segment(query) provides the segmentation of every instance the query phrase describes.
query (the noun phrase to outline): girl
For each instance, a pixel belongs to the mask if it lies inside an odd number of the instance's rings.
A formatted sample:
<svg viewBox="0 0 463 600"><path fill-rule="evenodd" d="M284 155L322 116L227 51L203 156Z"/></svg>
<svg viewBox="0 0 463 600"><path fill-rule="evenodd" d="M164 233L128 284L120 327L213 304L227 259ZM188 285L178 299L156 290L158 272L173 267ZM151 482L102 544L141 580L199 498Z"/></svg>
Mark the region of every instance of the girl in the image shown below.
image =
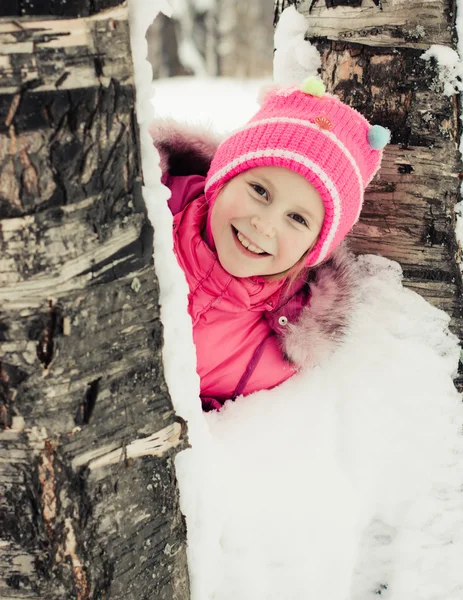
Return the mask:
<svg viewBox="0 0 463 600"><path fill-rule="evenodd" d="M154 124L151 130L154 142L160 153L163 183L171 189L170 208L174 216L174 250L189 285L189 312L192 319L203 410L219 409L225 401L282 383L302 367L314 366L327 357L343 339L353 298L352 257L340 244L357 220L362 206L364 190L379 168L383 148L389 140L389 131L379 126L371 126L365 118L333 96L326 94L319 78L308 78L301 87L271 88L263 99L261 108L253 118L219 145L211 136L167 122Z"/></svg>

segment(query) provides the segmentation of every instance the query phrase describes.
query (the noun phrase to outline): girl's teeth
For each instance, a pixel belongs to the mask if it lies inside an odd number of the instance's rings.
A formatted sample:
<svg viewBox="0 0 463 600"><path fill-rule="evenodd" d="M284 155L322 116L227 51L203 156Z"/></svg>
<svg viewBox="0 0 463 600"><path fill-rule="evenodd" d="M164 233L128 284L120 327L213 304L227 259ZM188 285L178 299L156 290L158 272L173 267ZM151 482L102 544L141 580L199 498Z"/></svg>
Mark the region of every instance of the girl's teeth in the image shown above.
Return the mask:
<svg viewBox="0 0 463 600"><path fill-rule="evenodd" d="M240 232L237 231L237 236L241 244L246 248L252 252L258 254L263 254L264 252L255 246L242 236Z"/></svg>

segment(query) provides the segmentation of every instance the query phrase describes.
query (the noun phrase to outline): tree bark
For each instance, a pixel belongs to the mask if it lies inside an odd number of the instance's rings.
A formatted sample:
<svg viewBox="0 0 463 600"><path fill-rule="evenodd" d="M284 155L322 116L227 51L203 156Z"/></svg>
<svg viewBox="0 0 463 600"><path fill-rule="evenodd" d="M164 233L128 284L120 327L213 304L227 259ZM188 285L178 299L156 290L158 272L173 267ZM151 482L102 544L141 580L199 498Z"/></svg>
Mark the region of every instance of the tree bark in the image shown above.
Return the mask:
<svg viewBox="0 0 463 600"><path fill-rule="evenodd" d="M163 374L162 355L163 332L159 316L158 285L152 259L152 232L143 203L134 89L126 5L117 1L44 2L24 3L19 0L3 9L0 25L0 423L0 598L5 599L188 599L189 591L185 546L185 524L179 508L173 458L187 443L185 423L174 413Z"/></svg>
<svg viewBox="0 0 463 600"><path fill-rule="evenodd" d="M434 43L456 48L455 0L370 0L307 0L297 4L297 9L307 17L308 37L322 55L322 77L329 91L356 108L374 123L381 124L391 129L392 141L386 150L382 169L369 188L361 217L350 238L356 252L379 254L398 261L404 269L404 283L451 316L451 327L462 339L463 335L462 290L460 266L462 254L455 237L455 205L459 200L461 161L458 145L460 135L459 116L460 104L458 95L445 97L436 62L422 60L422 53ZM286 5L293 2L277 0L275 7L275 23ZM457 383L461 389L463 383L460 378Z"/></svg>

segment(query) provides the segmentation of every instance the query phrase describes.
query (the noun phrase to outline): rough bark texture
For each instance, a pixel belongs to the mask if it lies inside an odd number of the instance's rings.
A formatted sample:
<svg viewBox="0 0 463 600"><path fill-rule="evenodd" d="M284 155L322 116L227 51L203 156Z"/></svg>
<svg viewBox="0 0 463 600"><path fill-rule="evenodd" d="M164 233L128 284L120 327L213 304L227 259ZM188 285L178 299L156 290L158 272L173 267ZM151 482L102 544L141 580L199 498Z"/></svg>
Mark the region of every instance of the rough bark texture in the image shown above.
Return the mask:
<svg viewBox="0 0 463 600"><path fill-rule="evenodd" d="M180 510L172 457L187 445L185 424L175 416L163 376L162 357L162 326L159 318L158 287L152 260L152 230L147 220L142 197L132 72L126 5L98 13L91 2L78 11L95 16L80 19L0 18L0 428L0 598L5 599L187 599L189 594L185 547L185 525Z"/></svg>
<svg viewBox="0 0 463 600"><path fill-rule="evenodd" d="M455 203L459 201L461 166L458 143L460 137L459 110L459 96L445 96L436 63L422 60L423 50L436 43L455 46L455 4L454 0L424 1L399 0L367 1L339 0L315 1L298 2L298 10L307 17L308 35L322 55L322 76L328 89L359 110L371 121L389 127L392 132L392 142L386 149L382 170L369 189L360 221L352 233L353 248L360 253L376 253L398 261L404 269L405 284L451 315L453 329L462 339L463 329L460 264L462 255L455 238ZM275 7L275 20L288 2L280 0Z"/></svg>
<svg viewBox="0 0 463 600"><path fill-rule="evenodd" d="M441 44L450 46L456 42L454 28L456 0L307 0L299 4L301 12L309 15L309 34L320 38L325 37L330 40L358 43L378 47L427 49L431 44Z"/></svg>

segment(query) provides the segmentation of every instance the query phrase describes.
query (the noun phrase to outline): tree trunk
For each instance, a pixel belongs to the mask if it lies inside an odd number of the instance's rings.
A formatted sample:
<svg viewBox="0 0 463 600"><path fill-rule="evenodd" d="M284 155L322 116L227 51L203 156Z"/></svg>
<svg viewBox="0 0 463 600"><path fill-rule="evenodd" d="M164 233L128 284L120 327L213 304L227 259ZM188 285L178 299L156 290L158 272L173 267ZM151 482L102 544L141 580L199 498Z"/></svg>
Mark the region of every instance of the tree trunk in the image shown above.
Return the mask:
<svg viewBox="0 0 463 600"><path fill-rule="evenodd" d="M188 599L189 591L185 546L185 524L179 509L173 458L187 444L185 423L174 414L162 369L162 325L159 318L158 287L152 259L152 233L142 198L137 124L134 109L134 88L126 5L116 1L25 3L19 1L1 9L0 32L0 237L0 463L0 598L5 599ZM35 17L24 16L34 10Z"/></svg>
<svg viewBox="0 0 463 600"><path fill-rule="evenodd" d="M459 95L445 96L436 63L422 59L423 52L433 44L440 44L456 48L455 0L364 0L307 0L297 5L298 10L307 17L308 35L322 56L322 76L328 90L359 110L371 121L389 127L392 133L392 143L387 147L381 172L370 187L360 220L351 237L354 250L358 252L379 254L398 261L404 269L404 283L451 316L451 327L462 339L463 335L462 290L460 269L461 255L455 236L455 205L459 200L461 158L458 149L459 135ZM285 5L295 3L284 0L277 0L275 7L275 22Z"/></svg>
<svg viewBox="0 0 463 600"><path fill-rule="evenodd" d="M153 79L179 76L192 75L192 71L188 67L183 65L179 56L179 37L180 23L160 12L154 22L148 29L146 35L149 50L148 54L148 58L153 68Z"/></svg>

